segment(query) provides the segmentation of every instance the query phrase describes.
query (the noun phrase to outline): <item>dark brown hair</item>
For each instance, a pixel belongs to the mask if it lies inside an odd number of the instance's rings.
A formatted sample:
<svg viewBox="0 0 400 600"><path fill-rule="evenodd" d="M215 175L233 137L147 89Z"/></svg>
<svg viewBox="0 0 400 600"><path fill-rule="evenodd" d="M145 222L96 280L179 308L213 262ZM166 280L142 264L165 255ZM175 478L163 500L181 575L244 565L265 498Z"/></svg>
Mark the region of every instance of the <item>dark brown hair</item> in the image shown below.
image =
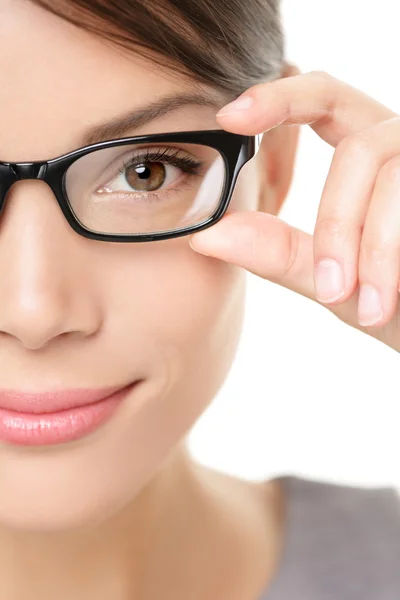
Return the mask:
<svg viewBox="0 0 400 600"><path fill-rule="evenodd" d="M281 74L284 62L284 40L280 15L280 0L31 0L36 4L76 25L152 60L160 66L172 68L176 73L191 77L195 81L211 86L228 98L236 97L253 85L265 81L278 78Z"/></svg>

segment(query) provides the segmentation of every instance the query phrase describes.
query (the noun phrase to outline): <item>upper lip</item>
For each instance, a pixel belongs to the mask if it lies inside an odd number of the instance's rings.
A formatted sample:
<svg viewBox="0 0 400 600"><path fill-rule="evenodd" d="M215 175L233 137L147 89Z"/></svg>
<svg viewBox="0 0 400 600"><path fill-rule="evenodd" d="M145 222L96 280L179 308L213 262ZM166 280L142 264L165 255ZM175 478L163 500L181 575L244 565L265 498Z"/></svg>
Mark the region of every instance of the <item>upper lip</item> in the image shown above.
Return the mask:
<svg viewBox="0 0 400 600"><path fill-rule="evenodd" d="M36 414L45 413L50 413L70 409L76 407L92 404L108 397L118 391L128 386L118 386L94 389L71 389L57 390L41 393L26 392L10 389L0 389L0 408L6 409L23 413L32 413Z"/></svg>

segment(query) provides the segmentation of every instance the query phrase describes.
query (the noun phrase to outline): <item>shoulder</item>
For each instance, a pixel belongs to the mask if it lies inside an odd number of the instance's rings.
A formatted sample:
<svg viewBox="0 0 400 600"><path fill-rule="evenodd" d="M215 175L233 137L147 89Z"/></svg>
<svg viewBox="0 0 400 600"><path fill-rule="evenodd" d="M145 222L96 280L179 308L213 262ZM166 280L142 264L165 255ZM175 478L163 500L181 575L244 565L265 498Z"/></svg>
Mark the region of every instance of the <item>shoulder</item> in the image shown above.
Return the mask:
<svg viewBox="0 0 400 600"><path fill-rule="evenodd" d="M283 549L278 570L269 587L262 596L262 600L283 600L290 598L313 600L400 600L400 496L395 488L385 487L367 488L313 480L291 475L285 475L269 481L279 488L283 504Z"/></svg>
<svg viewBox="0 0 400 600"><path fill-rule="evenodd" d="M280 483L283 491L286 496L295 496L297 502L306 501L311 498L327 501L330 506L339 510L345 510L357 504L358 508L365 507L370 509L375 506L378 507L383 504L390 505L400 517L400 492L394 487L367 487L350 485L311 479L293 475L284 475L274 480Z"/></svg>
<svg viewBox="0 0 400 600"><path fill-rule="evenodd" d="M375 542L384 536L387 541L390 537L400 546L400 493L393 487L376 487L368 488L313 480L295 476L284 476L277 479L281 483L282 493L288 513L287 518L295 518L297 523L308 523L318 527L321 533L339 538L343 536L347 541L352 530L365 538L372 537Z"/></svg>
<svg viewBox="0 0 400 600"><path fill-rule="evenodd" d="M302 562L304 577L311 576L315 582L319 581L324 589L331 588L342 598L378 598L382 600L400 598L400 496L396 488L386 487L366 488L312 480L294 476L278 477L285 502L286 544L292 563L307 555L306 562Z"/></svg>

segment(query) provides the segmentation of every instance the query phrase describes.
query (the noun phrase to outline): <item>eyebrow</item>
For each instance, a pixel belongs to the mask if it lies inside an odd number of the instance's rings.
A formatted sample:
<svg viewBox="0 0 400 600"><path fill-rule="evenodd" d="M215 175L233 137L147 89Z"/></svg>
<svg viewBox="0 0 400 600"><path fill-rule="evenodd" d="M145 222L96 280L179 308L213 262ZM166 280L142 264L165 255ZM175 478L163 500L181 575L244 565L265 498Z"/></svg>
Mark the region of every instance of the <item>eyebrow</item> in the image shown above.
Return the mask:
<svg viewBox="0 0 400 600"><path fill-rule="evenodd" d="M100 142L124 137L128 132L143 126L167 114L189 105L193 105L211 107L217 110L222 106L222 100L214 96L201 93L180 93L163 97L158 99L149 105L136 109L105 123L87 129L84 133L80 145L85 146Z"/></svg>

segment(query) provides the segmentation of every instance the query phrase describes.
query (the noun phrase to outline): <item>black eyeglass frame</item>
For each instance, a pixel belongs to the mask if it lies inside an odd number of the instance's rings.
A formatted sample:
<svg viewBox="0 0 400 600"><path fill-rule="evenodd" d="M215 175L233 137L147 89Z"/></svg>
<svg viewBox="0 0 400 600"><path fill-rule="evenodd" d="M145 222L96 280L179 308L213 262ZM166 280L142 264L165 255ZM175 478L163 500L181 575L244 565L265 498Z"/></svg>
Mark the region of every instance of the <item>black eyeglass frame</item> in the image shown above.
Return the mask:
<svg viewBox="0 0 400 600"><path fill-rule="evenodd" d="M248 136L236 134L222 130L200 130L157 134L131 137L105 141L83 147L48 161L21 162L13 163L0 161L0 216L4 208L7 194L11 186L19 180L36 179L44 181L51 188L62 211L69 224L76 233L90 239L109 242L146 242L169 239L191 234L209 227L216 223L225 213L231 200L237 178L241 169L249 160L255 156L261 143L262 135ZM218 207L211 217L199 224L170 231L162 232L131 234L111 234L95 232L84 227L74 213L69 203L65 182L66 172L74 162L87 154L103 149L137 143L156 143L167 142L201 144L217 149L225 162L226 176L224 187Z"/></svg>

